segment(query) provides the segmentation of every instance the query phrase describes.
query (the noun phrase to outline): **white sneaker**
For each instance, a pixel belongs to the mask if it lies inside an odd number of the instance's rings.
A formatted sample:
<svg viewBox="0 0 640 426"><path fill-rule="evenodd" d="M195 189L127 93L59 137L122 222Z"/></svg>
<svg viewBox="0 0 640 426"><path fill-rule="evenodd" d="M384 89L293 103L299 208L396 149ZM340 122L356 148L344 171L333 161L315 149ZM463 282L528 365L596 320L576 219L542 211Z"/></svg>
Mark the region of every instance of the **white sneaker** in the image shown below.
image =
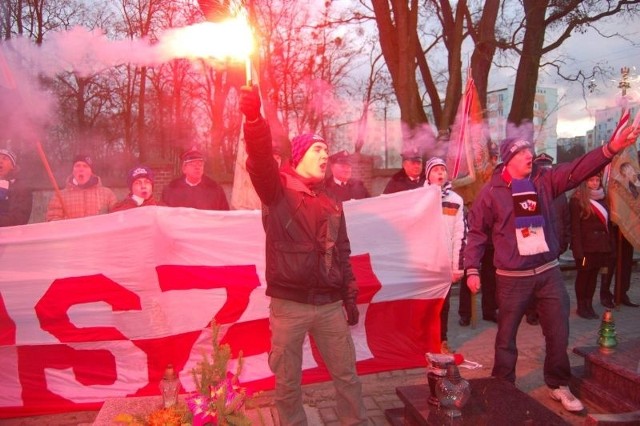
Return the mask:
<svg viewBox="0 0 640 426"><path fill-rule="evenodd" d="M581 411L585 408L584 407L580 400L575 397L570 390L568 386L561 386L556 389L550 389L549 395L553 400L560 401L565 409L572 412Z"/></svg>

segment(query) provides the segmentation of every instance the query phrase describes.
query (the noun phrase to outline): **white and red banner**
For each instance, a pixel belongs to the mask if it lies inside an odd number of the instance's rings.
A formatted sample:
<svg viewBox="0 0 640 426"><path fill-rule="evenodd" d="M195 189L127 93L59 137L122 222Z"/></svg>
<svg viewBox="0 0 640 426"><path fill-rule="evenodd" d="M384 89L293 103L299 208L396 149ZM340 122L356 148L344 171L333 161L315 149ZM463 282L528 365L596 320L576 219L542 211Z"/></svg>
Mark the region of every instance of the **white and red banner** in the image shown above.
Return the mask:
<svg viewBox="0 0 640 426"><path fill-rule="evenodd" d="M221 326L221 342L230 344L236 358L241 350L245 362L241 382L251 389L272 389L273 379L266 361L269 349L268 299L265 295L264 264L264 235L259 211L208 212L184 208L147 207L100 216L0 229L0 418L98 408L107 397L158 395L158 383L167 364L172 363L179 375L184 392L193 390L191 371L211 347L210 321L214 318ZM439 350L439 310L449 285L449 262L442 244L444 238L439 189L431 187L345 203L345 209L352 250L352 263L361 290L359 295L360 323L352 329L357 355L358 369L361 374L424 365L424 352ZM313 343L307 341L304 362L304 383L329 379Z"/></svg>

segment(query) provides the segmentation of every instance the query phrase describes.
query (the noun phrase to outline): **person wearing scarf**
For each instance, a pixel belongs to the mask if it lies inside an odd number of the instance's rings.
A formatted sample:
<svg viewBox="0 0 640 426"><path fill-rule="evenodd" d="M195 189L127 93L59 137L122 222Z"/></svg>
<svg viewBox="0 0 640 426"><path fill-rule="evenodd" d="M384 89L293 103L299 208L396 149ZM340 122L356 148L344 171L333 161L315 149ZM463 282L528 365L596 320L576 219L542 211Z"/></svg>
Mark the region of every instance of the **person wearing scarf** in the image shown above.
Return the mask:
<svg viewBox="0 0 640 426"><path fill-rule="evenodd" d="M442 210L445 227L445 239L444 244L450 261L451 273L450 284L458 282L462 279L464 273L462 259L466 235L466 227L464 215L463 201L462 197L452 190L452 185L448 178L447 167L445 161L438 157L432 157L426 162L425 169L426 182L430 185L436 185L440 187L442 202ZM449 346L447 335L448 329L447 325L450 306L450 287L440 312L441 332L441 353L453 353L454 349Z"/></svg>
<svg viewBox="0 0 640 426"><path fill-rule="evenodd" d="M600 175L595 175L582 182L570 200L571 228L571 248L577 269L575 288L578 316L587 319L598 319L599 315L593 310L592 301L596 288L599 272L602 267L612 267L611 257L614 245L610 230L609 211L601 181Z"/></svg>
<svg viewBox="0 0 640 426"><path fill-rule="evenodd" d="M108 213L117 202L117 198L112 190L102 185L100 178L93 173L93 161L90 156L82 154L76 156L73 161L72 175L67 178L66 186L59 194L54 193L48 205L46 220L51 221L77 218Z"/></svg>
<svg viewBox="0 0 640 426"><path fill-rule="evenodd" d="M567 411L582 411L585 407L571 392L568 386L572 374L567 352L569 333L569 298L559 266L560 242L556 231L558 219L552 201L564 192L576 187L580 182L597 173L610 162L614 155L635 142L640 131L632 126L617 132L610 142L589 152L569 163L560 164L552 169L533 168L534 144L522 138L507 138L499 144L502 163L497 166L490 180L479 192L468 215L467 243L464 253L464 264L467 275L467 285L473 294L480 290L479 266L486 247L493 242L496 273L496 296L499 311L492 376L515 384L518 352L516 342L517 331L529 303L535 302L545 342L544 379L552 399L560 402Z"/></svg>
<svg viewBox="0 0 640 426"><path fill-rule="evenodd" d="M279 168L272 151L272 139L269 127L260 114L261 103L257 86L241 88L240 108L246 119L243 127L247 154L247 171L262 203L263 223L266 236L266 295L271 298L269 320L271 335L269 365L275 376L275 403L281 425L308 424L302 401L301 380L304 342L308 335L313 338L332 378L337 396L337 414L343 424L364 425L368 423L362 396L362 386L355 367L356 354L349 327L357 324L359 319L357 300L358 288L349 258L351 252L342 204L326 192L324 181L328 163L328 144L321 136L309 133L294 137L291 142L291 162Z"/></svg>

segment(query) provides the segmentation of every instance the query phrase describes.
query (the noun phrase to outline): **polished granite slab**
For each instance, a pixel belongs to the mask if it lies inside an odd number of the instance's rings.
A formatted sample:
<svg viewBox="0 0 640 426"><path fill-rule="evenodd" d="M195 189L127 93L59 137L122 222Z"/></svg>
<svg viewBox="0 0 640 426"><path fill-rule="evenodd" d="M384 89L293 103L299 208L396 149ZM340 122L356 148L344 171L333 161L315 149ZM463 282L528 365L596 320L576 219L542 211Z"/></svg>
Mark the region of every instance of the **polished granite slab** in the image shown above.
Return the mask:
<svg viewBox="0 0 640 426"><path fill-rule="evenodd" d="M584 358L584 366L573 369L572 387L581 398L590 404L595 406L604 413L619 413L640 410L640 340L620 342L613 350L605 351L598 346L580 347L573 348L573 352Z"/></svg>
<svg viewBox="0 0 640 426"><path fill-rule="evenodd" d="M568 425L566 421L537 401L508 382L493 378L470 379L471 395L469 402L462 410L462 417L450 418L445 411L427 402L430 394L428 384L396 387L396 394L404 404L404 408L386 410L385 414L389 422L393 425L418 426L435 425L467 425L471 426L522 425Z"/></svg>

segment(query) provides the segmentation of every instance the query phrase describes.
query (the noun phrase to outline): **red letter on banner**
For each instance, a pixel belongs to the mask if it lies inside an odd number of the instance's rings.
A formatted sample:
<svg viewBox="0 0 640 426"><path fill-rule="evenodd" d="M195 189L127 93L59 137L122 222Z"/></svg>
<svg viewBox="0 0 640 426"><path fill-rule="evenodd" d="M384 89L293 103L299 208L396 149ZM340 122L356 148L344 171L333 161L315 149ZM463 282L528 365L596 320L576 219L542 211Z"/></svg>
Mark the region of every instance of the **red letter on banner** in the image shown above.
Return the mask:
<svg viewBox="0 0 640 426"><path fill-rule="evenodd" d="M164 265L157 267L158 279L162 291L195 289L204 289L225 288L227 292L227 298L223 306L215 316L215 320L220 324L234 323L238 320L248 305L251 292L260 285L256 270L255 265L221 266L212 267L206 266L188 266Z"/></svg>
<svg viewBox="0 0 640 426"><path fill-rule="evenodd" d="M141 305L139 296L101 274L83 277L74 277L55 280L41 299L35 306L35 310L40 321L42 329L48 331L62 342L86 342L128 339L120 331L113 327L93 327L79 328L70 322L67 312L71 306L81 304L103 301L111 305L114 311L141 310Z"/></svg>

